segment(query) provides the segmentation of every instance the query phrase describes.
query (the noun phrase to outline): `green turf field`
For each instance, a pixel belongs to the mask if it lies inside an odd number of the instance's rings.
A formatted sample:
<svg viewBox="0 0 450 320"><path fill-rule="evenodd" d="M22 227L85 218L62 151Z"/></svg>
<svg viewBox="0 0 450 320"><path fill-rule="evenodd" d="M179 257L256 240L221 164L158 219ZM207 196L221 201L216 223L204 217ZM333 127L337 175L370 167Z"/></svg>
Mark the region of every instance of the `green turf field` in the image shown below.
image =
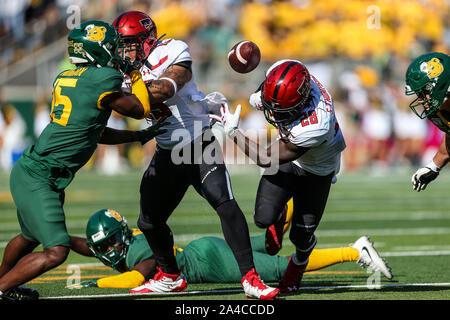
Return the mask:
<svg viewBox="0 0 450 320"><path fill-rule="evenodd" d="M347 245L364 234L369 236L382 256L387 260L394 274L394 279L390 281L353 263L340 264L312 273L305 274L300 293L283 299L320 300L381 300L442 300L450 298L450 200L448 193L450 189L450 174L445 172L423 192L418 193L412 190L410 177L414 169L402 173L396 172L375 175L368 172L355 174L341 173L337 184L333 185L325 214L317 232L318 240L317 248L333 247ZM90 299L95 298L171 299L200 300L246 299L239 284L190 284L186 293L167 296L127 296L128 289L100 289L96 288L66 289L66 284L79 275L83 280L114 274L112 270L101 266L96 259L83 257L72 252L65 264L54 270L50 271L28 284L39 291L42 297L48 297L69 299L73 296ZM81 170L67 190L65 208L69 232L75 235L83 235L88 216L98 210L106 207L118 210L128 221L130 226L136 226L139 209L139 184L142 171L138 170L111 177L98 175L91 171ZM222 236L218 216L191 188L169 221L177 245L181 246L194 239L206 235ZM246 215L251 234L258 234L263 232L253 225L252 212L259 176L258 171L250 170L248 174L232 174L233 191L238 202ZM8 241L19 232L14 205L9 194L8 175L0 174L0 251L1 257ZM280 254L287 255L293 252L293 247L286 238L285 244Z"/></svg>

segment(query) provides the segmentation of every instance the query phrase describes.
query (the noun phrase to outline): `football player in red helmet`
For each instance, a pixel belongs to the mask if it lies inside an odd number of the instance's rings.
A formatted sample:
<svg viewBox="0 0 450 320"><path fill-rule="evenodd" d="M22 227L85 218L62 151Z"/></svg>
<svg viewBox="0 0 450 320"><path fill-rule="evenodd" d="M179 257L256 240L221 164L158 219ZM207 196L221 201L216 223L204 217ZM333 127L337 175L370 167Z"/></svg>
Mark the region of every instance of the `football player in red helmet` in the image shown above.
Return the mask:
<svg viewBox="0 0 450 320"><path fill-rule="evenodd" d="M124 48L123 53L128 52L131 57L132 62L136 59L144 63L157 42L157 28L154 22L147 14L137 11L131 11L123 13L116 18L112 24L112 25L119 33L121 41L121 47Z"/></svg>
<svg viewBox="0 0 450 320"><path fill-rule="evenodd" d="M250 96L250 104L257 109L263 111L268 122L278 129L280 138L266 149L260 147L258 143L251 140L238 128L241 107L238 105L234 114L230 112L228 105L224 104L221 110L222 116L211 116L220 122L226 132L234 141L242 151L260 166L268 168L260 180L256 198L254 218L256 226L266 229L266 250L274 255L281 249L283 224L285 217L282 213L284 205L293 196L294 210L290 235L290 240L297 248L279 285L280 292L294 292L298 290L303 273L308 263L309 256L316 243L315 231L320 221L326 205L331 184L339 170L341 152L345 149L345 142L334 112L331 96L318 80L309 73L305 65L295 60L281 60L272 65L267 72L264 82L260 85L259 90Z"/></svg>
<svg viewBox="0 0 450 320"><path fill-rule="evenodd" d="M267 78L263 83L261 94L261 100L264 113L268 122L278 128L282 128L300 117L300 115L309 97L311 86L311 78L308 70L303 64L287 61L278 66L268 74Z"/></svg>
<svg viewBox="0 0 450 320"><path fill-rule="evenodd" d="M152 116L158 118L155 112L155 106L164 105L165 109L158 108L168 115L167 132L158 136L157 149L149 166L142 178L140 190L141 196L141 210L138 225L145 236L161 269L155 277L141 286L132 290L132 293L184 291L186 287L186 281L173 256L173 235L166 222L191 185L203 196L219 215L225 239L232 250L242 275L242 285L247 296L262 299L272 299L279 295L279 290L268 286L263 283L255 269L247 223L244 215L233 196L228 172L222 160L220 145L212 133L208 106L217 107L225 98L215 94L207 95L198 90L192 76L192 59L188 46L184 41L173 39L157 39L156 27L150 16L141 12L131 11L119 15L113 23L121 37L122 53L138 67L148 88ZM213 149L217 152L213 162L204 160L204 151ZM180 148L186 157L179 159ZM124 86L129 86L129 80L125 80Z"/></svg>

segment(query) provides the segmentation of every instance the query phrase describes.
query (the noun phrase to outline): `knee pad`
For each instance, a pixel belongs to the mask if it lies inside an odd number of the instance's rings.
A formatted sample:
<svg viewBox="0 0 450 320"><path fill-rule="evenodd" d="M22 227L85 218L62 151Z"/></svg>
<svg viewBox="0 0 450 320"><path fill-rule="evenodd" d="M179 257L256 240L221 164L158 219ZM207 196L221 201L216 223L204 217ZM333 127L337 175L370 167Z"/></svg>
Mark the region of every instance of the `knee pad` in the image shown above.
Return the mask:
<svg viewBox="0 0 450 320"><path fill-rule="evenodd" d="M254 224L260 228L267 228L274 224L274 223L278 221L282 212L282 209L278 210L274 207L260 204L255 207L254 218Z"/></svg>
<svg viewBox="0 0 450 320"><path fill-rule="evenodd" d="M152 231L156 226L154 223L150 222L142 215L140 215L138 219L137 224L138 228L143 232L145 232Z"/></svg>
<svg viewBox="0 0 450 320"><path fill-rule="evenodd" d="M315 227L308 230L308 228L302 228L297 225L296 228L291 228L290 232L289 237L292 243L296 246L297 250L304 251L308 251L310 247L315 245L316 241L316 238L314 234L315 228Z"/></svg>

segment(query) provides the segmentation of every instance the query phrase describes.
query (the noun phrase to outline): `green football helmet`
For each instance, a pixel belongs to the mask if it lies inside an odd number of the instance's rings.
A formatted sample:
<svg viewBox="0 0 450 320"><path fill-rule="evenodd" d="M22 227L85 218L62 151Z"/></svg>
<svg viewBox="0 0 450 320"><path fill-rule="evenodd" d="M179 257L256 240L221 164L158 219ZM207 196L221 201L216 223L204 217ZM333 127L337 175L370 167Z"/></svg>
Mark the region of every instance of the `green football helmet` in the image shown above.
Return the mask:
<svg viewBox="0 0 450 320"><path fill-rule="evenodd" d="M112 26L105 22L96 20L90 20L82 23L71 31L68 37L68 53L70 62L74 64L91 64L98 67L103 67L107 66L112 67L116 67L117 53L117 49L119 41L119 36L117 32Z"/></svg>
<svg viewBox="0 0 450 320"><path fill-rule="evenodd" d="M409 66L406 73L406 80L405 95L417 95L417 98L410 103L410 107L422 120L434 112L436 112L447 96L450 83L450 57L446 54L438 52L430 52L422 55L415 59Z"/></svg>
<svg viewBox="0 0 450 320"><path fill-rule="evenodd" d="M100 261L107 266L114 268L126 257L132 236L132 232L128 227L126 221L119 213L114 210L108 209L102 209L93 214L90 218L87 225L86 230L87 245L94 254Z"/></svg>

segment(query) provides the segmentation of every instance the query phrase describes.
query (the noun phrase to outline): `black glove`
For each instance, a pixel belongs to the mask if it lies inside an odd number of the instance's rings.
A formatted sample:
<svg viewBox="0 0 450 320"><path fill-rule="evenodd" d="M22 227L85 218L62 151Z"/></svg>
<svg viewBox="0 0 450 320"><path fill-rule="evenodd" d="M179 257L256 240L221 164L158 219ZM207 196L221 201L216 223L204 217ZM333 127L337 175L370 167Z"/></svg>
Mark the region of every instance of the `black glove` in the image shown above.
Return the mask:
<svg viewBox="0 0 450 320"><path fill-rule="evenodd" d="M158 135L167 132L167 130L165 129L161 129L159 128L163 126L169 124L169 122L164 120L168 119L167 118L167 117L163 117L154 124L151 126L147 128L142 130L136 131L137 139L143 145Z"/></svg>
<svg viewBox="0 0 450 320"><path fill-rule="evenodd" d="M135 70L139 70L140 68L140 61L137 59L136 58L134 62L131 62L131 58L127 57L126 58L118 60L119 69L125 74L129 76L131 72Z"/></svg>

